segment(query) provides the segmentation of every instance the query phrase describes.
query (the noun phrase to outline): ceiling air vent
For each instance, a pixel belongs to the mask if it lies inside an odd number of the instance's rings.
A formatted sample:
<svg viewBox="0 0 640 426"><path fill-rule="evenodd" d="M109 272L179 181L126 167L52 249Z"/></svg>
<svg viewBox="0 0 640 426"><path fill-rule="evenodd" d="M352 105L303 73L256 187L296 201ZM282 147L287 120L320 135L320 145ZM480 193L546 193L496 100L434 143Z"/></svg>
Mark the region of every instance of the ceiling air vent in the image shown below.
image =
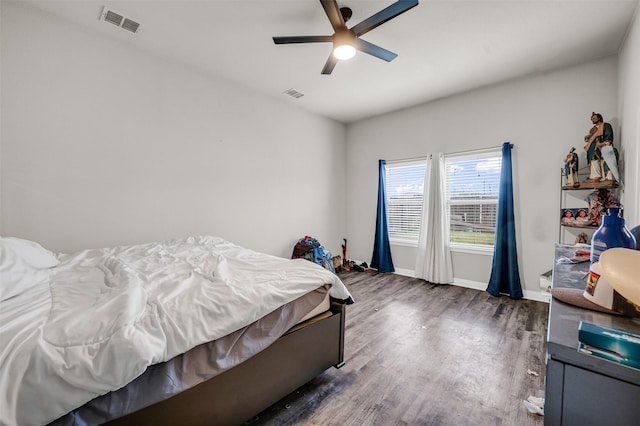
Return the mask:
<svg viewBox="0 0 640 426"><path fill-rule="evenodd" d="M133 33L137 33L139 29L140 24L130 19L125 17L119 13L104 7L101 15L100 19L106 22L108 22L117 26Z"/></svg>
<svg viewBox="0 0 640 426"><path fill-rule="evenodd" d="M304 94L295 90L296 89L291 88L283 92L283 94L286 94L295 98L297 98L296 99L301 97L305 95Z"/></svg>

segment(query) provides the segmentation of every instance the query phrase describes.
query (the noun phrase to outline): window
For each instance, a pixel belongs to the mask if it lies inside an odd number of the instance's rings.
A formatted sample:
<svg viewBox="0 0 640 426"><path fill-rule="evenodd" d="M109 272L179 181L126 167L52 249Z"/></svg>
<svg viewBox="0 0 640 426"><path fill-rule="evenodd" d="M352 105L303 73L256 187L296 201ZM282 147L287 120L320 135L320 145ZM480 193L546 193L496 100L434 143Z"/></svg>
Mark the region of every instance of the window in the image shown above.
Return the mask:
<svg viewBox="0 0 640 426"><path fill-rule="evenodd" d="M451 154L445 156L445 196L450 222L450 236L451 248L461 250L467 249L485 251L493 248L495 235L498 198L500 182L501 162L502 157L500 148L475 153Z"/></svg>
<svg viewBox="0 0 640 426"><path fill-rule="evenodd" d="M389 241L394 244L417 245L419 237L422 215L424 183L426 168L426 160L394 162L386 165L386 184L388 219Z"/></svg>

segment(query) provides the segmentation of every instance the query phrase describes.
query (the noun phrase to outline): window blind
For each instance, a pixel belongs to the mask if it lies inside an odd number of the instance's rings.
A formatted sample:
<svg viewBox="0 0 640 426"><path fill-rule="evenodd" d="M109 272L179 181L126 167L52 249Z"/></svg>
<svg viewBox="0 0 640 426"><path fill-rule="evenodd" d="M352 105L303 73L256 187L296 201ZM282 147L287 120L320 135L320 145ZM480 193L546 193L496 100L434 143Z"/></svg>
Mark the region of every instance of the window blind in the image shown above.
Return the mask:
<svg viewBox="0 0 640 426"><path fill-rule="evenodd" d="M396 162L386 165L386 183L388 218L389 238L391 242L413 244L417 244L419 236L422 217L423 196L426 167L426 160Z"/></svg>
<svg viewBox="0 0 640 426"><path fill-rule="evenodd" d="M445 184L446 200L450 222L450 240L453 248L456 244L482 246L493 246L495 237L497 206L500 185L501 157L500 148L475 153L455 154L445 155Z"/></svg>

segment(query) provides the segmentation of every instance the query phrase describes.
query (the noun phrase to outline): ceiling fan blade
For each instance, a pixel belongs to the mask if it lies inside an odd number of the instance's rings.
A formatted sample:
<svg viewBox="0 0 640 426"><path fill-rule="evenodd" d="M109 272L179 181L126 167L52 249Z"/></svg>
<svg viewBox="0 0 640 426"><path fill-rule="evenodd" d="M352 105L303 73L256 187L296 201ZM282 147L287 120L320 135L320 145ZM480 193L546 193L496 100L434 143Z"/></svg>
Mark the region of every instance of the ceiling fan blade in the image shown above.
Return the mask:
<svg viewBox="0 0 640 426"><path fill-rule="evenodd" d="M397 54L371 43L361 39L356 39L355 44L356 49L386 61L389 62L396 58L398 56Z"/></svg>
<svg viewBox="0 0 640 426"><path fill-rule="evenodd" d="M321 73L326 75L331 74L336 65L338 61L338 59L332 54L330 54Z"/></svg>
<svg viewBox="0 0 640 426"><path fill-rule="evenodd" d="M333 36L274 36L273 40L275 44L281 44L302 43L325 42L333 42Z"/></svg>
<svg viewBox="0 0 640 426"><path fill-rule="evenodd" d="M331 24L334 30L337 31L346 28L346 26L338 5L337 4L336 0L320 0L320 1Z"/></svg>
<svg viewBox="0 0 640 426"><path fill-rule="evenodd" d="M352 27L351 29L358 37L372 30L380 25L418 5L419 1L417 0L399 0L384 9Z"/></svg>

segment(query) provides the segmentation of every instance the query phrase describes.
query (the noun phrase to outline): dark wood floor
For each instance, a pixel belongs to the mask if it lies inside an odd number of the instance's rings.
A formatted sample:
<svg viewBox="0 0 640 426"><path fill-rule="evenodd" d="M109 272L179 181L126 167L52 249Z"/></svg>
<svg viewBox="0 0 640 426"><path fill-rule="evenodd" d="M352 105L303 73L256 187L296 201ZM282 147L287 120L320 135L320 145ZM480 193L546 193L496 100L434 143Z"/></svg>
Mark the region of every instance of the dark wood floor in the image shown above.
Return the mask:
<svg viewBox="0 0 640 426"><path fill-rule="evenodd" d="M548 307L546 303L524 300L515 301L505 297L495 298L486 292L446 285L435 285L403 276L366 271L341 273L340 277L356 299L356 303L347 307L345 355L346 365L340 369L331 368L248 423L252 425L498 425L512 426L543 425L543 417L528 413L522 402L527 396L544 396L545 341Z"/></svg>

